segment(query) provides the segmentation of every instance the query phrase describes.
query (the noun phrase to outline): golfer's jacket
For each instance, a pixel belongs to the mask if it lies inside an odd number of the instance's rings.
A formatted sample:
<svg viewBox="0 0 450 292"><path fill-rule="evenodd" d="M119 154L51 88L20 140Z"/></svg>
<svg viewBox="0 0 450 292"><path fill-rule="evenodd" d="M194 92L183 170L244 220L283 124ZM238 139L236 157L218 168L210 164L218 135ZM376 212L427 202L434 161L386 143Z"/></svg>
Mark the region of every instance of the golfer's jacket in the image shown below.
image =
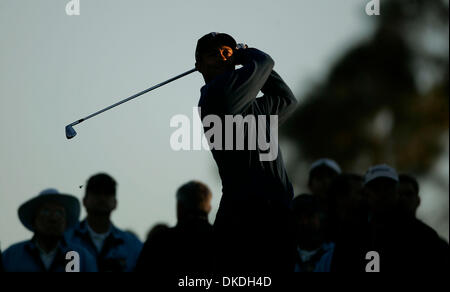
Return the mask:
<svg viewBox="0 0 450 292"><path fill-rule="evenodd" d="M223 194L218 214L219 221L223 211L233 209L233 216L237 215L235 206L250 204L254 206L261 204L262 208L288 209L293 196L293 189L286 172L280 150L276 140L276 149L271 149L277 154L275 159L268 161L261 160L261 154L267 151L257 145L256 149L245 146L243 151L236 148L232 150L225 149L225 139L227 139L226 119L240 114L244 119L249 116L253 116L256 121L257 134L248 127L244 129L246 144L252 139L258 140L261 133L261 124L266 122L265 132L265 139L279 139L273 136L274 131L278 131L278 125L271 125L270 115L277 116L280 125L295 108L297 102L294 95L278 74L273 70L274 62L270 56L259 50L251 48L242 51L241 56L242 68L221 74L201 88L201 96L199 102L202 119L211 114L219 116L222 122L222 148L219 150L214 147L211 151L219 169L223 187ZM260 90L265 95L256 98ZM205 133L211 128L204 125ZM258 117L265 117L261 123Z"/></svg>

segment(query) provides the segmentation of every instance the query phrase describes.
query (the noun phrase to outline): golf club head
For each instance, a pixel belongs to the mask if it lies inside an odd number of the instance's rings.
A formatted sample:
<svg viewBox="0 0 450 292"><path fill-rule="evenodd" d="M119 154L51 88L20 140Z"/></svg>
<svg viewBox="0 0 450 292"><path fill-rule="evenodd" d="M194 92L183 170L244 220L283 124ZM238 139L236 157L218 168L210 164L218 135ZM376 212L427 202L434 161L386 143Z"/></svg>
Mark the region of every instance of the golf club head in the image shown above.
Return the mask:
<svg viewBox="0 0 450 292"><path fill-rule="evenodd" d="M76 136L76 134L77 134L72 125L67 125L65 128L66 138L69 139L70 139Z"/></svg>

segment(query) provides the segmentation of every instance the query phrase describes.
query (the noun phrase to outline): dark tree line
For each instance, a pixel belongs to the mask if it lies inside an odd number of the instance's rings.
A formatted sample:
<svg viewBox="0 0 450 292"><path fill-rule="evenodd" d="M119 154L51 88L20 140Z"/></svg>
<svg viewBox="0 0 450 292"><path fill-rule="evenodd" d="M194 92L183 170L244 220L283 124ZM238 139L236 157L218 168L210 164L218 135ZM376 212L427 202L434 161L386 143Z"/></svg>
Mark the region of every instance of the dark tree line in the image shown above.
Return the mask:
<svg viewBox="0 0 450 292"><path fill-rule="evenodd" d="M444 149L442 138L449 130L448 51L448 4L444 1L415 0L415 1L392 0L382 2L381 16L372 17L370 21L376 21L376 28L371 38L356 44L339 58L331 67L328 74L321 83L311 88L306 95L300 96L301 105L281 130L283 137L293 142L301 160L287 162L292 165L309 162L321 157L331 157L340 163L344 170L362 171L375 164L386 162L396 166L399 171L406 171L419 175L426 174Z"/></svg>

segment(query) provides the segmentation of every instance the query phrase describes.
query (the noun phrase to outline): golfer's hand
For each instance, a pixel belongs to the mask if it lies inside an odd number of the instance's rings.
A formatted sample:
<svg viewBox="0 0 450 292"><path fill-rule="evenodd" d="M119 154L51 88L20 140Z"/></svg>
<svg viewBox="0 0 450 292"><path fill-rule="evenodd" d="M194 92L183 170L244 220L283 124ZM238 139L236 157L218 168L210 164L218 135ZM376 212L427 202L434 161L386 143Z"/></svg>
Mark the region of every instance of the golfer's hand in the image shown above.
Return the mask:
<svg viewBox="0 0 450 292"><path fill-rule="evenodd" d="M246 44L240 43L238 44L237 45L235 51L235 65L242 65L242 63L241 56L243 51L249 47Z"/></svg>
<svg viewBox="0 0 450 292"><path fill-rule="evenodd" d="M238 43L236 47L237 50L243 49L247 49L248 48L247 44L242 43Z"/></svg>

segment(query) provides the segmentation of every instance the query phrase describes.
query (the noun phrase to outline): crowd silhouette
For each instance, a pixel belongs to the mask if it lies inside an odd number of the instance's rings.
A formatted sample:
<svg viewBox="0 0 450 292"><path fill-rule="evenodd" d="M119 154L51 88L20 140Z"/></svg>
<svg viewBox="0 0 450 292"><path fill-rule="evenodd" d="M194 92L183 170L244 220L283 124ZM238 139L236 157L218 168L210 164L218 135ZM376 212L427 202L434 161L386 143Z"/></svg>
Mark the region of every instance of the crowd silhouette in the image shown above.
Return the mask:
<svg viewBox="0 0 450 292"><path fill-rule="evenodd" d="M213 227L208 221L208 215L211 209L211 203L212 193L206 185L200 182L192 181L185 184L179 188L176 195L177 203L176 209L177 219L177 223L175 227L169 228L162 225L156 225L144 245L135 271L160 271L164 272L179 271L192 271L203 272L212 271L213 267L212 255L214 246L213 237Z"/></svg>
<svg viewBox="0 0 450 292"><path fill-rule="evenodd" d="M68 261L64 256L67 251L77 251L80 256L80 272L110 271L165 272L184 272L245 271L239 266L222 265L222 256L231 252L222 250L223 246L217 242L223 238L215 233L213 225L208 220L211 204L212 193L207 185L198 181L190 181L180 187L176 193L177 224L173 227L163 224L156 224L151 229L143 245L132 233L115 228L109 217L116 206L115 180L107 174L101 173L89 178L83 203L88 216L79 223L80 204L76 198L49 188L20 206L17 213L23 225L33 233L32 239L14 244L1 253L1 271L12 272L52 272L65 271ZM416 217L416 211L420 204L419 184L413 176L405 174L398 175L395 169L387 165L378 165L370 168L365 174L342 173L338 164L330 159L319 159L311 165L308 179L310 191L294 197L290 210L292 223L290 229L295 240L295 252L291 253L290 272L366 272L368 263L367 253L373 251L379 253L380 263L379 269L383 272L432 272L447 271L449 246L434 230ZM278 271L279 266L265 266L261 271ZM243 241L237 236L229 240Z"/></svg>

